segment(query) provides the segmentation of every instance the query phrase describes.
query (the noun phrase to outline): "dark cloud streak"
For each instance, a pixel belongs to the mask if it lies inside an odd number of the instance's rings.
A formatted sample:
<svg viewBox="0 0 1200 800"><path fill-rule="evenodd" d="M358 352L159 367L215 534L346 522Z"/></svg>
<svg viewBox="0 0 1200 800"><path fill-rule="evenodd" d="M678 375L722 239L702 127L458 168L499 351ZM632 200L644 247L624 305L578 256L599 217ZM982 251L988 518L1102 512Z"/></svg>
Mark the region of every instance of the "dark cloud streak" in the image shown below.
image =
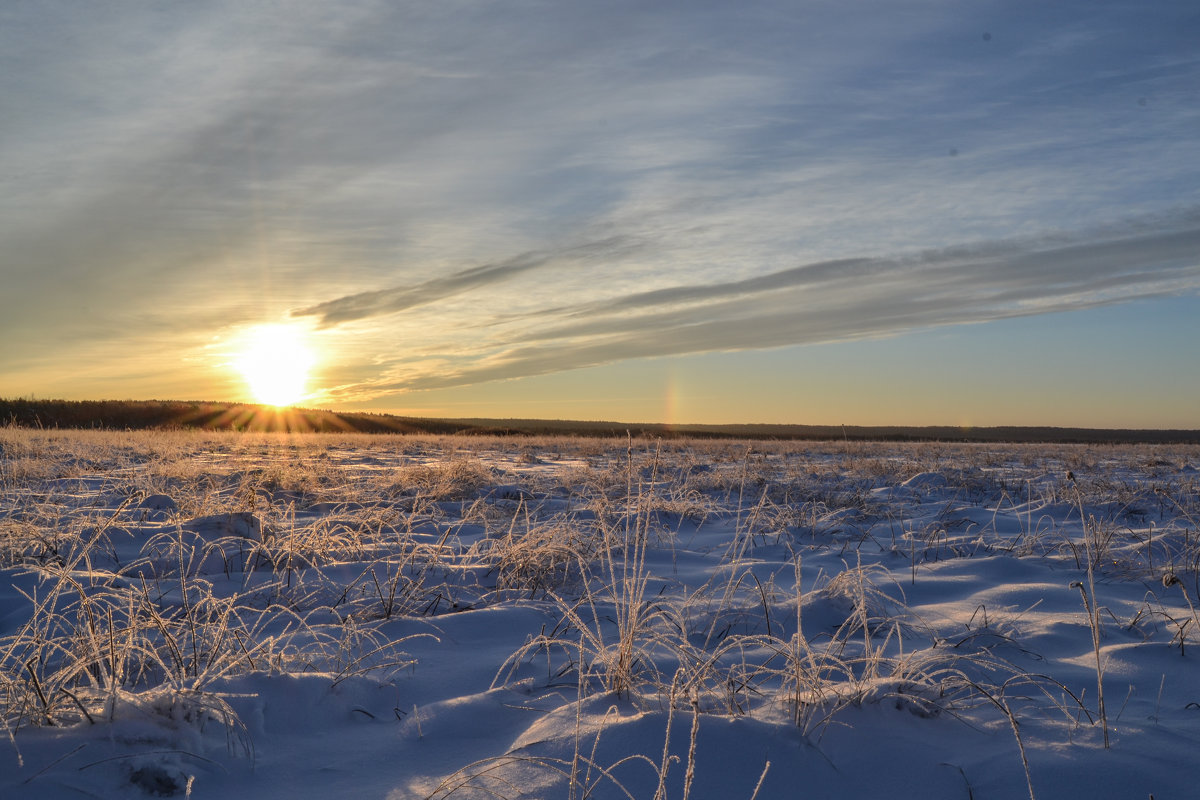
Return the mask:
<svg viewBox="0 0 1200 800"><path fill-rule="evenodd" d="M1002 242L926 251L907 258L865 258L818 262L748 279L701 286L680 286L557 309L559 319L578 320L528 332L509 339L509 347L458 371L412 377L389 388L396 390L435 389L543 374L637 358L787 346L890 336L912 330L1090 308L1179 292L1200 287L1200 220L1191 214L1160 230L1146 230L1144 224L1118 229L1110 237Z"/></svg>
<svg viewBox="0 0 1200 800"><path fill-rule="evenodd" d="M492 264L483 265L425 281L414 286L405 286L350 295L291 312L293 317L317 316L320 325L326 327L361 319L395 313L484 287L548 265L584 261L632 251L638 246L629 236L614 236L605 239L583 243L556 251L532 251Z"/></svg>
<svg viewBox="0 0 1200 800"><path fill-rule="evenodd" d="M346 296L291 312L293 317L317 316L322 326L330 326L361 319L394 313L425 304L503 280L546 264L546 256L529 253L498 263L471 268L446 276L429 280L411 287L399 287L376 291L368 291Z"/></svg>
<svg viewBox="0 0 1200 800"><path fill-rule="evenodd" d="M959 247L924 252L909 258L864 258L817 262L745 280L702 286L678 286L565 309L564 317L587 319L532 331L525 341L543 341L694 325L760 312L781 304L794 306L798 313L808 313L813 299L808 293L817 291L822 301L843 308L853 318L862 318L861 296L884 288L898 300L921 292L967 309L1034 302L1058 296L1128 289L1131 297L1139 296L1139 286L1196 274L1200 258L1200 224L1190 228L1135 235L1122 238L1047 246L1046 242L992 243L972 249ZM624 312L658 308L654 313L628 316ZM686 303L704 303L685 308L664 308Z"/></svg>

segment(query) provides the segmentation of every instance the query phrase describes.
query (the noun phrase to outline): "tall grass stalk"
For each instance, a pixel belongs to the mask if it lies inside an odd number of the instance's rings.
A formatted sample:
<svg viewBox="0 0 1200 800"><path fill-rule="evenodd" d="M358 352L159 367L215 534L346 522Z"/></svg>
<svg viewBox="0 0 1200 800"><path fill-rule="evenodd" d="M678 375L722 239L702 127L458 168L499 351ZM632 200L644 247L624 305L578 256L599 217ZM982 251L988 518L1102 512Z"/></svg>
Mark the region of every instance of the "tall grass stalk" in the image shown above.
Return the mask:
<svg viewBox="0 0 1200 800"><path fill-rule="evenodd" d="M1104 748L1108 749L1110 744L1104 693L1104 669L1101 652L1101 622L1095 590L1094 572L1096 564L1099 534L1096 520L1085 516L1081 493L1076 487L1076 498L1082 526L1086 555L1086 592L1082 581L1071 584L1080 590L1092 636L1097 686L1098 715L1102 726Z"/></svg>

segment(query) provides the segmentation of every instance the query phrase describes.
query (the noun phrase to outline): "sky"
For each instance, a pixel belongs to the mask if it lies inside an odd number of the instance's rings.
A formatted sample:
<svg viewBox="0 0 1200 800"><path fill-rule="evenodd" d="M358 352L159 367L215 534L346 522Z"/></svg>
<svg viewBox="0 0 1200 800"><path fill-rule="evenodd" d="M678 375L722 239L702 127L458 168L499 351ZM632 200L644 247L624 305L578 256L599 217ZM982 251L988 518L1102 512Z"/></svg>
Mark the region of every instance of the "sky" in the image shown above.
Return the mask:
<svg viewBox="0 0 1200 800"><path fill-rule="evenodd" d="M432 416L722 423L1041 425L1200 429L1200 4L1176 2L853 2L457 2L13 2L0 5L0 396L79 399L257 400L245 356L287 336L308 348L303 359L281 351L270 367L308 362L302 406Z"/></svg>

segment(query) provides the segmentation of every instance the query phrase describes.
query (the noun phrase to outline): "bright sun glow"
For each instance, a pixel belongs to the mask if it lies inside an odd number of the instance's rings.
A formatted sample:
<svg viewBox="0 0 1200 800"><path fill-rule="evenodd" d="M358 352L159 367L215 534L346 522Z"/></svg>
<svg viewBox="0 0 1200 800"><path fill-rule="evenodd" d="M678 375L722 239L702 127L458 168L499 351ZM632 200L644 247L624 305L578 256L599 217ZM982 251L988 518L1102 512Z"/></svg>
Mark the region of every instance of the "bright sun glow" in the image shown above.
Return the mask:
<svg viewBox="0 0 1200 800"><path fill-rule="evenodd" d="M310 370L315 362L313 352L307 344L305 330L296 326L276 324L253 327L245 335L245 343L235 364L247 383L254 398L259 403L280 406L292 405L304 399Z"/></svg>

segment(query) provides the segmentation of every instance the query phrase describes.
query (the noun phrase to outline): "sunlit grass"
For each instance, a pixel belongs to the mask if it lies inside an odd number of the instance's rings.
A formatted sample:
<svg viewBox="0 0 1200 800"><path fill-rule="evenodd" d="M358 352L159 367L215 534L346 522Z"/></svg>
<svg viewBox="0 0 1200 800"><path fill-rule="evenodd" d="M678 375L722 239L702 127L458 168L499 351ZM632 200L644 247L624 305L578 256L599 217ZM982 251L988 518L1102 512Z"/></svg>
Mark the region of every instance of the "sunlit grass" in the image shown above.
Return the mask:
<svg viewBox="0 0 1200 800"><path fill-rule="evenodd" d="M693 734L701 716L750 717L795 729L810 744L862 707L893 707L922 718L999 715L1010 724L1024 760L1026 720L1052 716L1068 739L1089 727L1108 733L1099 700L1009 657L1025 652L1008 614L983 606L952 637L912 611L905 593L948 560L990 556L1036 561L1165 587L1129 622L1182 652L1196 641L1194 591L1200 577L1200 495L1185 466L1198 456L1195 448L670 441L208 432L41 431L0 427L0 567L23 580L27 616L0 639L0 717L11 735L25 728L91 726L126 718L129 713L214 722L242 754L252 753L251 734L225 696L230 680L288 675L320 675L330 685L422 669L421 658L441 643L412 638L410 623L458 611L537 608L547 623L492 664L496 690L543 685L582 705L591 698L692 716ZM520 764L546 769L583 796L589 768L616 777L583 749L566 761L522 755ZM466 766L434 794L468 796L470 786L511 763L507 755ZM685 538L717 532L704 580L684 586L673 573L702 555ZM934 486L938 507L918 526L902 515L920 491L906 486ZM1093 633L1103 624L1092 587L1086 597ZM644 753L632 757L665 773L669 762Z"/></svg>

